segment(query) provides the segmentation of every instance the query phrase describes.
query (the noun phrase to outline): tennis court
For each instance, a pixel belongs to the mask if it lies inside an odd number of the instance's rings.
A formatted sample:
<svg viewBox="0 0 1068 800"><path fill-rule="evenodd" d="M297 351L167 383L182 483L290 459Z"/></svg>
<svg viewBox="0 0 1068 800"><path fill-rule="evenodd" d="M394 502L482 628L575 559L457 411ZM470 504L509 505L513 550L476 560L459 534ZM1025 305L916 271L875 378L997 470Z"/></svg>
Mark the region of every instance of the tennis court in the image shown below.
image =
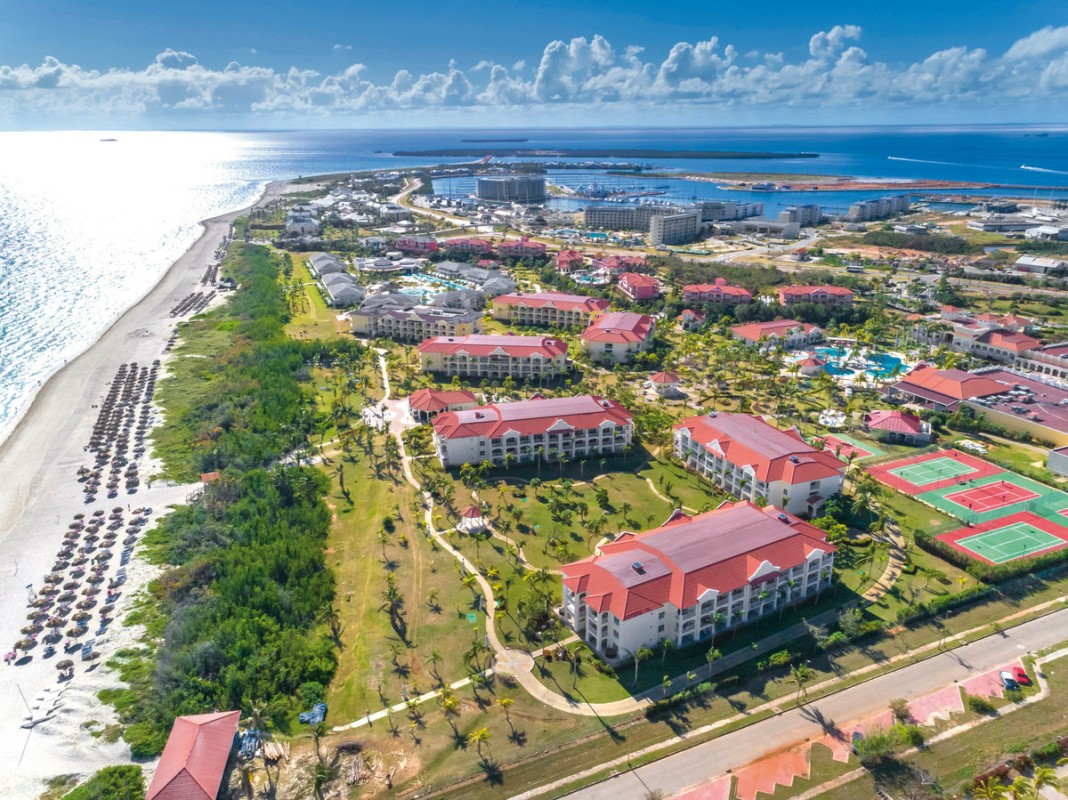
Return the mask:
<svg viewBox="0 0 1068 800"><path fill-rule="evenodd" d="M945 500L966 508L980 514L1020 502L1031 500L1037 498L1039 494L1025 487L1001 479L987 485L974 487L944 495Z"/></svg>
<svg viewBox="0 0 1068 800"><path fill-rule="evenodd" d="M921 487L934 483L975 473L977 469L955 458L942 456L934 459L915 463L889 470L890 473L916 486Z"/></svg>
<svg viewBox="0 0 1068 800"><path fill-rule="evenodd" d="M1016 522L1011 524L956 540L954 545L995 564L1000 564L1047 550L1068 545L1065 540L1025 522Z"/></svg>
<svg viewBox="0 0 1068 800"><path fill-rule="evenodd" d="M851 458L856 461L885 454L868 442L862 442L842 434L828 434L823 437L823 449L835 455L841 459L848 460Z"/></svg>

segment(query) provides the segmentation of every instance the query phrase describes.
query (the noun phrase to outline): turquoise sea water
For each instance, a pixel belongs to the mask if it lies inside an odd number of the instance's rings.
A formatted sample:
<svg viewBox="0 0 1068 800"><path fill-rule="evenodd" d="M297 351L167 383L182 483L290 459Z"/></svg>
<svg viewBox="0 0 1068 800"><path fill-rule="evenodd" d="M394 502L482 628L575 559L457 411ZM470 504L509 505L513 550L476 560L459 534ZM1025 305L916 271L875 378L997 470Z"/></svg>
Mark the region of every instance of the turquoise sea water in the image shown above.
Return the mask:
<svg viewBox="0 0 1068 800"><path fill-rule="evenodd" d="M269 179L331 172L437 164L444 158L393 158L391 151L466 146L464 138L491 138L498 132L483 130L214 133L100 132L0 133L0 439L7 433L47 375L85 349L122 311L144 294L199 234L198 220L249 204ZM499 133L529 138L523 147L546 149L571 147L807 151L821 154L815 159L646 162L678 174L696 171L749 171L854 175L864 177L990 181L1056 188L1016 190L1015 195L1068 196L1068 128L988 127L984 128L864 128L513 130ZM672 200L721 196L764 201L770 210L794 202L820 202L828 206L884 193L727 193L713 185L669 178L652 180ZM577 183L607 182L603 173L577 170L563 173L558 180ZM462 191L458 180L443 188Z"/></svg>

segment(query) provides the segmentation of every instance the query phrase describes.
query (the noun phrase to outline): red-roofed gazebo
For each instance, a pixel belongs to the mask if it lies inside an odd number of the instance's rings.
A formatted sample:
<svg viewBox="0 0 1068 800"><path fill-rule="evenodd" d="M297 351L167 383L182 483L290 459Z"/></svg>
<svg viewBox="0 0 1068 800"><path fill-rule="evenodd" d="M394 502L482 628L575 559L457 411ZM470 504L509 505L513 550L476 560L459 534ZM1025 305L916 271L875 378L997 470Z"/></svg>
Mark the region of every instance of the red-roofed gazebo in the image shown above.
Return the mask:
<svg viewBox="0 0 1068 800"><path fill-rule="evenodd" d="M214 800L218 793L228 759L232 749L241 711L231 711L177 717L146 795L146 800Z"/></svg>
<svg viewBox="0 0 1068 800"><path fill-rule="evenodd" d="M482 509L476 505L471 505L462 510L461 515L461 519L457 527L463 532L470 533L481 531L487 528Z"/></svg>

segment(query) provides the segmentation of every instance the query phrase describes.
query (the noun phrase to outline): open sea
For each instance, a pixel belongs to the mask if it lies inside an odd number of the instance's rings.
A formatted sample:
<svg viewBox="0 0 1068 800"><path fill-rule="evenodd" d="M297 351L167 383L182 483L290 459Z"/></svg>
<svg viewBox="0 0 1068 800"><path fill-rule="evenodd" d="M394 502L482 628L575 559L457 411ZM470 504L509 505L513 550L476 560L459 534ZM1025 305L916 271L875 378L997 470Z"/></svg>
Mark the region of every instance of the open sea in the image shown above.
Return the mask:
<svg viewBox="0 0 1068 800"><path fill-rule="evenodd" d="M772 160L641 160L664 171L835 174L887 179L927 179L1006 183L1028 187L1000 193L1024 197L1068 197L1068 127L855 128L587 129L253 132L0 132L0 441L7 435L47 377L90 345L127 307L139 300L200 234L198 221L252 203L269 180L322 173L439 164L449 159L394 158L391 151L476 146L463 138L527 138L521 145L488 143L484 147L649 149L816 152L819 158ZM795 202L816 202L832 208L889 192L751 193L720 190L713 184L667 178L617 179L595 171L562 171L553 178L573 186L594 183L655 188L667 200L725 197L764 201L769 214ZM471 190L461 179L435 182L438 190L461 195ZM590 201L560 200L561 208L578 208Z"/></svg>

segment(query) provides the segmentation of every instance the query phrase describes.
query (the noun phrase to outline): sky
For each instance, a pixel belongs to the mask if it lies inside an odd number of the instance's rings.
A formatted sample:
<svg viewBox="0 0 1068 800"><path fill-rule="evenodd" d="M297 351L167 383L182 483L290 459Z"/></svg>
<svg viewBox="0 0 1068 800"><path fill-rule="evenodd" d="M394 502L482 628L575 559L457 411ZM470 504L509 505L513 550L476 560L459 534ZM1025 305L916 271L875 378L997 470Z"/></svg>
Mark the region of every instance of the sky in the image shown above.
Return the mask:
<svg viewBox="0 0 1068 800"><path fill-rule="evenodd" d="M1034 123L1068 123L1068 4L1061 0L898 0L892 3L787 2L734 3L684 0L668 3L575 0L370 3L363 0L321 0L306 4L268 0L193 0L158 4L135 0L6 0L0 20L0 127L7 129L62 128L265 129L273 128L476 127L615 125L776 125Z"/></svg>

